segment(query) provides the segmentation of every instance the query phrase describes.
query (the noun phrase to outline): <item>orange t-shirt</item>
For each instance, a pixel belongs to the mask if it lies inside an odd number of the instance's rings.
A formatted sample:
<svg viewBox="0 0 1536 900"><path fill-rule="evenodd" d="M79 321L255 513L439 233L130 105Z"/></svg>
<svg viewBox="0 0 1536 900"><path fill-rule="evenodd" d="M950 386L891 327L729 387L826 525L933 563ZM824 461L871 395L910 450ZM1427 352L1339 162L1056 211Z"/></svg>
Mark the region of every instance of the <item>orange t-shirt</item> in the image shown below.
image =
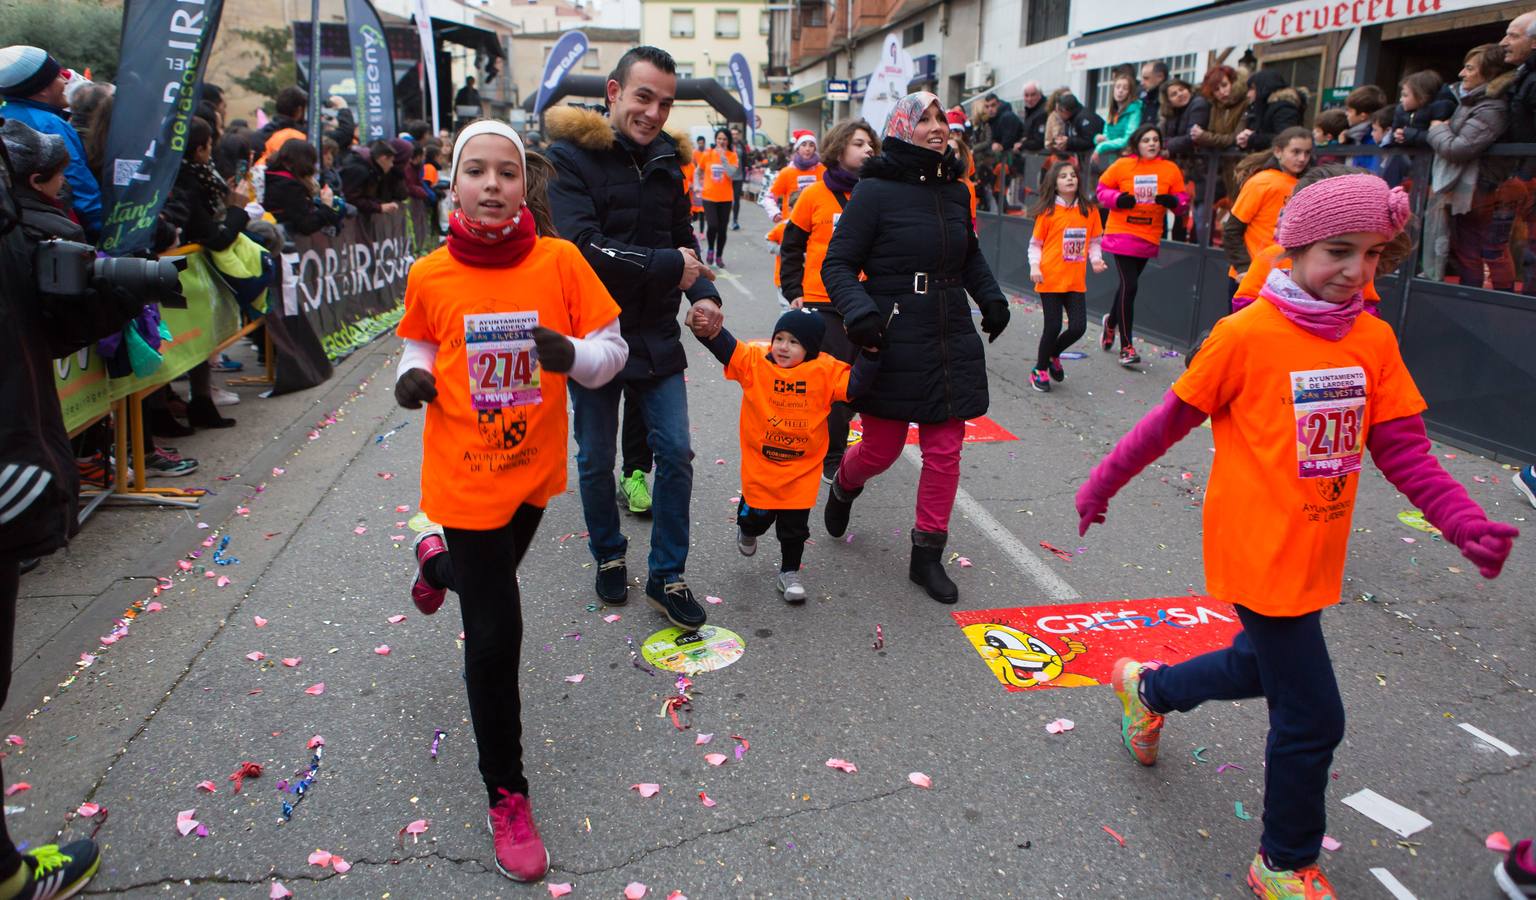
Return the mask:
<svg viewBox="0 0 1536 900"><path fill-rule="evenodd" d="M1237 291L1233 296L1250 300L1257 297L1267 280L1270 273L1277 265L1283 269L1291 269L1291 259L1281 257L1285 249L1277 244L1272 244L1258 253L1251 254L1252 263L1241 279ZM1363 299L1369 303L1379 304L1380 298L1373 281L1366 285L1362 291Z"/></svg>
<svg viewBox="0 0 1536 900"><path fill-rule="evenodd" d="M711 202L731 202L734 198L734 188L727 166L733 168L738 165L738 155L733 151L722 151L711 148L695 156L696 164L702 180L703 200Z"/></svg>
<svg viewBox="0 0 1536 900"><path fill-rule="evenodd" d="M1138 157L1122 157L1109 166L1099 178L1099 184L1134 196L1138 204L1130 209L1110 208L1104 234L1109 235L1125 233L1144 240L1155 247L1160 245L1168 211L1153 200L1158 194L1177 194L1186 192L1185 180L1178 166L1166 159L1145 160Z"/></svg>
<svg viewBox="0 0 1536 900"><path fill-rule="evenodd" d="M781 207L787 205L788 198L796 192L803 190L813 184L820 182L825 166L818 162L812 169L803 171L798 169L792 164L786 166L778 172L770 188L770 195L776 198Z"/></svg>
<svg viewBox="0 0 1536 900"><path fill-rule="evenodd" d="M1242 185L1229 213L1247 225L1244 235L1244 244L1251 259L1256 259L1260 253L1275 243L1275 232L1281 212L1298 181L1296 177L1279 169L1265 169L1249 177ZM1229 277L1238 278L1236 267L1229 267ZM1290 269L1290 262L1287 258L1279 263L1282 268Z"/></svg>
<svg viewBox="0 0 1536 900"><path fill-rule="evenodd" d="M851 366L824 352L792 369L781 368L768 358L766 344L739 341L724 372L727 379L739 382L743 390L739 431L742 455L741 472L744 499L748 505L764 509L809 509L815 506L821 484L821 464L827 448L826 420L833 402L846 402Z"/></svg>
<svg viewBox="0 0 1536 900"><path fill-rule="evenodd" d="M843 212L843 206L823 181L819 180L803 191L795 203L788 220L809 235L806 242L801 289L803 304L830 304L830 299L823 282L820 272L837 224Z"/></svg>
<svg viewBox="0 0 1536 900"><path fill-rule="evenodd" d="M424 163L423 170L423 182L430 188L435 190L439 176L439 172L438 167L430 163Z"/></svg>
<svg viewBox="0 0 1536 900"><path fill-rule="evenodd" d="M766 235L766 239L773 244L781 244L785 229L789 220L783 219L771 228ZM779 252L774 252L774 283L776 287L781 286L780 271L782 256Z"/></svg>
<svg viewBox="0 0 1536 900"><path fill-rule="evenodd" d="M1058 204L1051 212L1037 217L1034 224L1033 239L1042 243L1040 269L1043 280L1034 286L1037 293L1085 292L1089 246L1100 237L1102 230L1097 211L1085 216L1078 205L1063 206Z"/></svg>
<svg viewBox="0 0 1536 900"><path fill-rule="evenodd" d="M1205 503L1203 545L1208 595L1271 616L1301 616L1339 601L1361 463L1371 425L1420 413L1427 407L1405 366L1392 328L1374 316L1360 315L1345 338L1334 342L1310 334L1288 321L1273 304L1263 298L1219 321L1173 389L1180 398L1211 416L1216 452Z"/></svg>
<svg viewBox="0 0 1536 900"><path fill-rule="evenodd" d="M567 426L566 376L541 370L527 328L536 323L573 337L583 337L617 319L619 308L580 252L570 241L540 236L525 258L512 268L476 268L457 262L443 246L413 263L407 280L404 314L396 330L400 337L439 344L434 369L438 397L427 405L421 471L421 508L433 521L456 529L487 530L505 525L522 503L541 507L566 488ZM490 314L536 313L537 322L489 322Z"/></svg>
<svg viewBox="0 0 1536 900"><path fill-rule="evenodd" d="M292 128L285 128L274 131L268 138L264 145L263 151L257 162L262 164L285 143L291 139L305 139L306 135L302 131Z"/></svg>

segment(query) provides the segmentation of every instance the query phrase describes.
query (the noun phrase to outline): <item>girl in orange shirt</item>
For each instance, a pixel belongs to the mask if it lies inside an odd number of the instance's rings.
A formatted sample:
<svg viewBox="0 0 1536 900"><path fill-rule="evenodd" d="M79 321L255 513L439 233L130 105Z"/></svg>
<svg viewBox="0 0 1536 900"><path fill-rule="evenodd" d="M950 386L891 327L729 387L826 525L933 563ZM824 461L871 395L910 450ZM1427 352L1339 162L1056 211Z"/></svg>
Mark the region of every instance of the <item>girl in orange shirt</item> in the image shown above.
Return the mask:
<svg viewBox="0 0 1536 900"><path fill-rule="evenodd" d="M1120 365L1129 366L1141 363L1133 344L1133 313L1139 278L1150 259L1157 257L1168 212L1180 215L1188 205L1189 197L1180 168L1162 156L1162 135L1156 126L1146 125L1135 131L1126 146L1133 152L1110 165L1099 178L1097 196L1100 205L1109 209L1102 248L1112 256L1121 279L1113 307L1102 319L1101 350L1111 351L1117 331L1120 339Z"/></svg>
<svg viewBox="0 0 1536 900"><path fill-rule="evenodd" d="M1272 245L1281 211L1301 176L1310 164L1313 150L1313 136L1304 127L1290 127L1277 134L1270 149L1244 158L1238 165L1236 170L1241 177L1240 186L1228 216L1222 227L1222 246L1229 263L1229 289L1235 296L1239 282L1257 255ZM1289 260L1280 263L1285 267L1289 267Z"/></svg>
<svg viewBox="0 0 1536 900"><path fill-rule="evenodd" d="M627 361L627 347L618 329L618 306L574 245L555 237L544 189L553 168L536 154L525 154L519 135L504 123L481 119L461 130L453 148L450 192L455 202L445 245L412 264L398 334L406 340L394 393L401 406L414 410L428 403L423 438L420 508L434 523L414 541L418 570L411 597L422 614L435 614L450 589L459 595L464 631L465 676L497 867L508 878L529 883L543 877L550 861L531 814L522 760L518 679L523 628L516 571L549 500L565 491L567 442L566 378L594 388L611 380Z"/></svg>
<svg viewBox="0 0 1536 900"><path fill-rule="evenodd" d="M1378 469L1488 578L1497 577L1519 531L1491 520L1433 456L1421 416L1424 406L1389 325L1363 312L1363 295L1385 253L1400 258L1412 244L1403 233L1410 207L1407 194L1359 168L1331 167L1303 180L1285 208L1276 237L1294 263L1290 273L1273 269L1257 301L1216 323L1209 338L1159 406L1122 439L1076 494L1081 533L1104 519L1109 499L1135 475L1210 416L1216 451L1204 512L1204 551L1208 596L1234 604L1243 628L1230 646L1172 666L1119 659L1112 683L1122 706L1122 740L1136 762L1154 765L1165 713L1190 711L1205 701L1265 697L1269 711L1262 837L1248 872L1248 884L1260 898L1337 897L1317 865L1325 828L1325 798L1333 752L1344 736L1344 708L1322 630L1321 610L1338 602L1364 451L1368 449Z"/></svg>
<svg viewBox="0 0 1536 900"><path fill-rule="evenodd" d="M733 177L739 165L739 158L733 148L733 141L729 130L722 128L716 131L714 147L695 156L696 169L695 181L701 191L705 212L707 251L706 263L725 268L723 253L729 228L731 208L734 198Z"/></svg>
<svg viewBox="0 0 1536 900"><path fill-rule="evenodd" d="M1039 199L1031 213L1036 221L1028 252L1031 278L1042 304L1045 320L1038 348L1037 363L1030 376L1031 387L1040 392L1050 392L1052 379L1061 383L1066 375L1059 357L1086 333L1086 269L1090 262L1096 274L1108 269L1101 252L1101 225L1097 206L1080 189L1079 169L1074 162L1064 161L1053 164L1042 184ZM1063 311L1069 324L1065 333L1061 331Z"/></svg>
<svg viewBox="0 0 1536 900"><path fill-rule="evenodd" d="M806 130L796 130L793 134L793 143L790 164L779 170L770 188L759 202L773 223L778 223L788 216L789 205L788 198L819 180L826 168L819 156L816 138L813 132Z"/></svg>

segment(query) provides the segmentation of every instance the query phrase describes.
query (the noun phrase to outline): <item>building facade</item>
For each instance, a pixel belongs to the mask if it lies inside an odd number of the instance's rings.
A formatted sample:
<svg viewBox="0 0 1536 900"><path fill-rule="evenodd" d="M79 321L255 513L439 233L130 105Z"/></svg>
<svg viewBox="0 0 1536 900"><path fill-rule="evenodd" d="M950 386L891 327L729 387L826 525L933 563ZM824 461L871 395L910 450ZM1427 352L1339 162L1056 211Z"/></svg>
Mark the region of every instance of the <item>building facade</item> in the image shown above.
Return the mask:
<svg viewBox="0 0 1536 900"><path fill-rule="evenodd" d="M756 0L642 0L640 42L666 49L677 62L679 78L714 78L734 93L735 85L727 64L733 53L743 54L756 78L754 88L759 120L755 125L761 142L784 143L788 137L789 112L770 106L769 59L769 44L772 21L769 4ZM676 103L667 126L676 132L712 128L722 123L722 117L702 100Z"/></svg>

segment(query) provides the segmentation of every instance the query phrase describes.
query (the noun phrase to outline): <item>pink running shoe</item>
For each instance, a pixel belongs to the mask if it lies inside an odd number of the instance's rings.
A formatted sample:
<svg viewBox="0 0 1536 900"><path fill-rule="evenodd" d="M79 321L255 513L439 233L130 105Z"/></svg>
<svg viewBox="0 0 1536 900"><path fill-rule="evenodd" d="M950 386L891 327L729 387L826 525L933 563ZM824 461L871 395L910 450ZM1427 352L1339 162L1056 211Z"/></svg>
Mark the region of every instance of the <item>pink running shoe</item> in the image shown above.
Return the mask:
<svg viewBox="0 0 1536 900"><path fill-rule="evenodd" d="M512 793L500 788L501 799L488 812L488 826L492 833L497 867L507 878L521 882L534 882L544 877L549 867L549 856L534 823L528 798L522 793Z"/></svg>
<svg viewBox="0 0 1536 900"><path fill-rule="evenodd" d="M445 602L446 588L433 588L428 582L423 571L427 562L434 557L447 551L442 528L436 525L432 525L419 533L414 542L414 550L418 565L418 572L411 589L412 600L420 612L425 615L433 615Z"/></svg>

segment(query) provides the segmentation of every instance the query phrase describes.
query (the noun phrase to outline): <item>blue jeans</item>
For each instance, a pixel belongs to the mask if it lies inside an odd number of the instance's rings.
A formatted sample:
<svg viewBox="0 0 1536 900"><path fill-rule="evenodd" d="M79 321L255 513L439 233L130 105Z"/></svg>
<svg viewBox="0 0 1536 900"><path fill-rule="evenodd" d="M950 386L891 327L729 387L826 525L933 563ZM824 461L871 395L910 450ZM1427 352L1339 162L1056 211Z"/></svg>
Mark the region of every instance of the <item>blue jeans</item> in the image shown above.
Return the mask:
<svg viewBox="0 0 1536 900"><path fill-rule="evenodd" d="M1188 711L1208 700L1237 700L1263 696L1268 703L1270 727L1266 747L1262 848L1275 867L1295 870L1314 863L1319 855L1326 822L1325 799L1333 753L1344 735L1344 709L1322 631L1320 611L1297 617L1269 617L1236 605L1243 628L1227 649L1210 652L1180 664L1141 672L1142 699L1154 712Z"/></svg>
<svg viewBox="0 0 1536 900"><path fill-rule="evenodd" d="M653 491L651 549L648 562L650 581L664 581L684 574L689 544L689 511L693 474L684 375L680 373L650 381L611 382L597 389L588 389L572 381L568 383L574 406L574 427L578 448L577 461L584 514L592 556L600 563L626 556L627 540L621 530L614 471L621 399L627 386L640 406L657 468Z"/></svg>

